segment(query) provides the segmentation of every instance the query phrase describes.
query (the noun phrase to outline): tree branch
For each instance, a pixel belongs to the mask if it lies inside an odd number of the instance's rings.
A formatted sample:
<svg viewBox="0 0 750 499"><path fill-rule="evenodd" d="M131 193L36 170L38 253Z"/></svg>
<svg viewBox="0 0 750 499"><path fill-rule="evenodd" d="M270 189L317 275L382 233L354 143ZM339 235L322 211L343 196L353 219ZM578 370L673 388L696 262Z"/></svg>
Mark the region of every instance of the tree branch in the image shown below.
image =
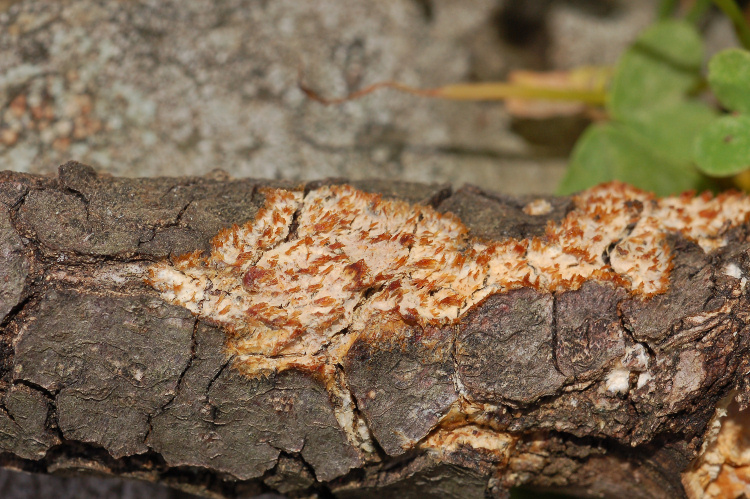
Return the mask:
<svg viewBox="0 0 750 499"><path fill-rule="evenodd" d="M0 465L43 473L93 472L151 480L207 496L227 497L272 491L300 498L320 493L343 497L391 496L408 497L504 497L514 485L609 497L714 497L745 464L728 458L746 425L750 367L746 280L749 267L746 219L750 204L743 196L657 199L615 183L572 198L509 198L468 186L455 191L446 186L377 181L351 181L352 189L339 180L306 183L234 180L225 177L130 179L108 177L71 162L54 178L7 172L0 174L0 326ZM713 475L702 465L710 454Z"/></svg>

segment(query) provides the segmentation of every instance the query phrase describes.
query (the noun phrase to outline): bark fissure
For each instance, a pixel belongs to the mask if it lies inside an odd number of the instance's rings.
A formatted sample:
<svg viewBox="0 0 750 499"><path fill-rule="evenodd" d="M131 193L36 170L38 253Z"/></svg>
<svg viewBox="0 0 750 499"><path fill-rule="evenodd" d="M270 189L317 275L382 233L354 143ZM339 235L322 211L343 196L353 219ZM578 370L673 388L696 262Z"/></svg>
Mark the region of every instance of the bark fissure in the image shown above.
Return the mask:
<svg viewBox="0 0 750 499"><path fill-rule="evenodd" d="M158 410L158 412L162 412L172 404L179 394L182 384L184 378L189 369L192 367L194 359L196 358L196 354L197 338L196 338L199 321L196 319L193 326L190 345L190 355L187 363L178 378L174 390L174 394ZM150 418L154 416L149 413L149 428L150 426Z"/></svg>

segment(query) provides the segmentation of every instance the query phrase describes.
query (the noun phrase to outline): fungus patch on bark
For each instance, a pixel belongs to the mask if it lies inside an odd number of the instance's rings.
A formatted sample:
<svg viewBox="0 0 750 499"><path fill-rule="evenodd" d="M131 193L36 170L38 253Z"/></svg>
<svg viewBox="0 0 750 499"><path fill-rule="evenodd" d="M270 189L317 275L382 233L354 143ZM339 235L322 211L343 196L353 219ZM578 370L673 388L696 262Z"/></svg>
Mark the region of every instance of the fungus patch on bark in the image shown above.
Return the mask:
<svg viewBox="0 0 750 499"><path fill-rule="evenodd" d="M666 236L675 231L696 242L707 252L722 246L725 230L744 221L750 211L750 199L733 192L716 197L684 195L662 199L615 181L585 191L574 197L575 208L558 224L549 224L543 237L486 241L471 238L468 229L453 215L360 191L348 186L324 186L308 192L266 189L266 204L253 221L223 230L213 239L209 256L195 252L151 266L147 281L168 301L185 307L198 316L222 326L228 334L227 350L237 358L236 365L248 374L297 367L321 371L339 360L351 343L352 333L362 330L375 317L395 314L412 324L442 326L452 324L490 295L528 286L544 293L577 289L588 280L609 281L644 299L668 290L672 258Z"/></svg>
<svg viewBox="0 0 750 499"><path fill-rule="evenodd" d="M529 215L536 216L542 216L550 213L553 209L552 205L545 199L539 198L541 199L536 199L526 204L523 208L523 212Z"/></svg>
<svg viewBox="0 0 750 499"><path fill-rule="evenodd" d="M717 408L717 412L711 423L700 455L691 469L683 474L682 481L688 496L692 499L705 498L736 498L750 496L750 410L741 411L738 403L732 400L735 394L733 393Z"/></svg>
<svg viewBox="0 0 750 499"><path fill-rule="evenodd" d="M578 290L588 281L609 283L620 297L628 293L644 301L669 289L672 256L667 235L677 232L709 252L723 246L726 230L745 221L750 213L750 199L735 193L717 197L684 195L662 199L615 181L584 191L573 198L574 207L560 223L549 223L543 236L524 239L483 240L473 237L458 217L426 207L366 193L346 185L320 187L307 192L272 189L263 190L267 202L252 221L225 229L213 238L208 255L198 251L150 266L147 280L168 302L183 306L202 319L221 326L226 334L226 354L233 356L233 366L249 377L292 369L306 371L323 382L336 407L336 417L352 445L371 455L373 434L388 454L396 455L418 444L460 458L460 449L471 447L494 462L503 461L512 447L513 437L470 424L483 421L478 403L527 402L559 390L567 378L551 363L541 375L546 381L520 393L503 391L504 379L496 379L486 389L467 382L469 374L430 364L449 379L435 388L445 403L429 408L433 415L421 425L386 426L381 436L371 413L386 414L390 400L380 401L378 392L347 369L369 348L428 349L457 323L464 329L487 306L501 315L503 308L491 307L515 292L545 305L550 323L528 342L528 351L538 353L544 344L551 358L552 294ZM619 395L648 382L648 355L629 349L606 378L606 390ZM476 409L480 412L453 428L451 407L456 398L468 401L464 416ZM532 203L526 211L543 214L544 203ZM471 353L461 341L456 337L456 353ZM394 369L394 386L407 381L400 378ZM604 327L602 341L612 335ZM529 326L518 330L532 335ZM433 375L420 368L426 378Z"/></svg>
<svg viewBox="0 0 750 499"><path fill-rule="evenodd" d="M459 451L463 448L467 447L471 449L483 451L489 457L498 463L506 463L510 457L518 436L508 433L495 431L487 428L472 424L469 424L452 429L438 429L421 443L420 447L441 454L448 454Z"/></svg>

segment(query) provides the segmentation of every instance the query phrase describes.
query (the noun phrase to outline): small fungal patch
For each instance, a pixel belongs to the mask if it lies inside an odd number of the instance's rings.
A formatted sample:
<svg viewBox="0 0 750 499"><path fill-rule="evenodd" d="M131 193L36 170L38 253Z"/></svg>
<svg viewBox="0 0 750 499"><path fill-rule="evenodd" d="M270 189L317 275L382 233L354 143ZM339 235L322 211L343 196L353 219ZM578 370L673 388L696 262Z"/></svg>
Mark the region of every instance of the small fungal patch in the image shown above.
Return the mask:
<svg viewBox="0 0 750 499"><path fill-rule="evenodd" d="M548 214L552 211L553 208L551 204L545 199L540 198L532 201L526 204L523 208L523 212L529 215L536 216L540 216Z"/></svg>
<svg viewBox="0 0 750 499"><path fill-rule="evenodd" d="M740 411L738 402L718 405L717 412L709 428L703 448L693 467L683 474L682 481L689 499L704 499L737 498L750 496L750 410Z"/></svg>
<svg viewBox="0 0 750 499"><path fill-rule="evenodd" d="M183 306L202 318L222 326L228 332L228 351L236 356L238 366L248 374L294 367L320 371L334 364L347 350L349 342L341 332L358 332L379 315L396 314L411 323L440 326L453 323L488 296L526 286L548 293L576 289L589 279L612 282L643 298L668 291L672 257L665 235L677 232L699 244L707 252L722 246L725 230L744 222L750 212L750 200L738 194L723 194L717 197L684 195L662 199L615 181L587 190L574 197L575 208L558 224L549 224L543 237L486 242L470 238L468 229L453 215L359 191L349 186L325 186L308 192L266 189L266 204L253 221L223 230L213 239L209 256L197 252L151 266L147 280L167 301ZM624 385L613 378L610 387L619 392ZM544 210L543 202L528 211Z"/></svg>
<svg viewBox="0 0 750 499"><path fill-rule="evenodd" d="M733 277L740 280L741 289L744 290L747 283L747 279L744 274L741 268L734 262L730 262L725 266L723 270L724 274L728 276Z"/></svg>
<svg viewBox="0 0 750 499"><path fill-rule="evenodd" d="M636 387L637 389L641 389L648 384L648 382L652 379L652 375L647 372L643 372L639 374L637 381Z"/></svg>
<svg viewBox="0 0 750 499"><path fill-rule="evenodd" d="M509 433L501 432L471 424L452 429L440 429L436 431L421 443L420 447L438 452L442 454L448 454L460 451L465 448L483 451L491 456L495 462L506 463L510 457L518 437Z"/></svg>
<svg viewBox="0 0 750 499"><path fill-rule="evenodd" d="M628 392L630 385L630 371L623 369L615 369L608 374L605 381L605 386L607 391L613 394L623 394Z"/></svg>

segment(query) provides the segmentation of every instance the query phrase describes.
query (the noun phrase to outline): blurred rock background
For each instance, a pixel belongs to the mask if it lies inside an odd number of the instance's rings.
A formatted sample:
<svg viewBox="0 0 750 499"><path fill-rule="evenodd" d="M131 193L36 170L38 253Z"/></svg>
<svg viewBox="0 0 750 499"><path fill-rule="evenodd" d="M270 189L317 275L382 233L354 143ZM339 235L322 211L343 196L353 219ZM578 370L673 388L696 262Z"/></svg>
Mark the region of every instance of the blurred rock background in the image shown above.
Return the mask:
<svg viewBox="0 0 750 499"><path fill-rule="evenodd" d="M423 88L455 82L501 80L515 67L540 70L588 64L611 64L634 35L653 18L654 2L647 0L390 0L368 1L232 0L78 1L0 0L0 168L40 173L54 171L58 165L72 158L117 175L200 175L218 167L235 176L311 179L329 176L399 178L418 181L469 182L508 192L551 191L562 173L569 148L582 127L580 120L563 120L554 127L521 126L533 142L516 132L502 104L449 102L415 97L386 89L351 103L326 107L306 99L297 86L300 67L306 83L325 95L339 96L377 81L395 80Z"/></svg>
<svg viewBox="0 0 750 499"><path fill-rule="evenodd" d="M512 119L500 104L451 102L421 98L385 90L342 105L326 107L307 99L297 87L300 68L307 84L326 96L341 96L375 82L393 80L424 88L457 82L503 80L511 69L551 70L587 64L613 64L626 45L653 19L657 2L646 0L272 0L57 0L0 0L0 168L37 173L54 172L58 165L73 158L112 174L130 176L201 175L219 167L234 176L311 179L329 176L356 178L377 177L430 182L471 183L506 193L551 193L564 172L566 157L586 121L580 117L540 121ZM0 498L65 497L182 497L179 493L134 482L97 479L41 477L0 470ZM731 44L731 28L720 17L705 27L714 46Z"/></svg>

